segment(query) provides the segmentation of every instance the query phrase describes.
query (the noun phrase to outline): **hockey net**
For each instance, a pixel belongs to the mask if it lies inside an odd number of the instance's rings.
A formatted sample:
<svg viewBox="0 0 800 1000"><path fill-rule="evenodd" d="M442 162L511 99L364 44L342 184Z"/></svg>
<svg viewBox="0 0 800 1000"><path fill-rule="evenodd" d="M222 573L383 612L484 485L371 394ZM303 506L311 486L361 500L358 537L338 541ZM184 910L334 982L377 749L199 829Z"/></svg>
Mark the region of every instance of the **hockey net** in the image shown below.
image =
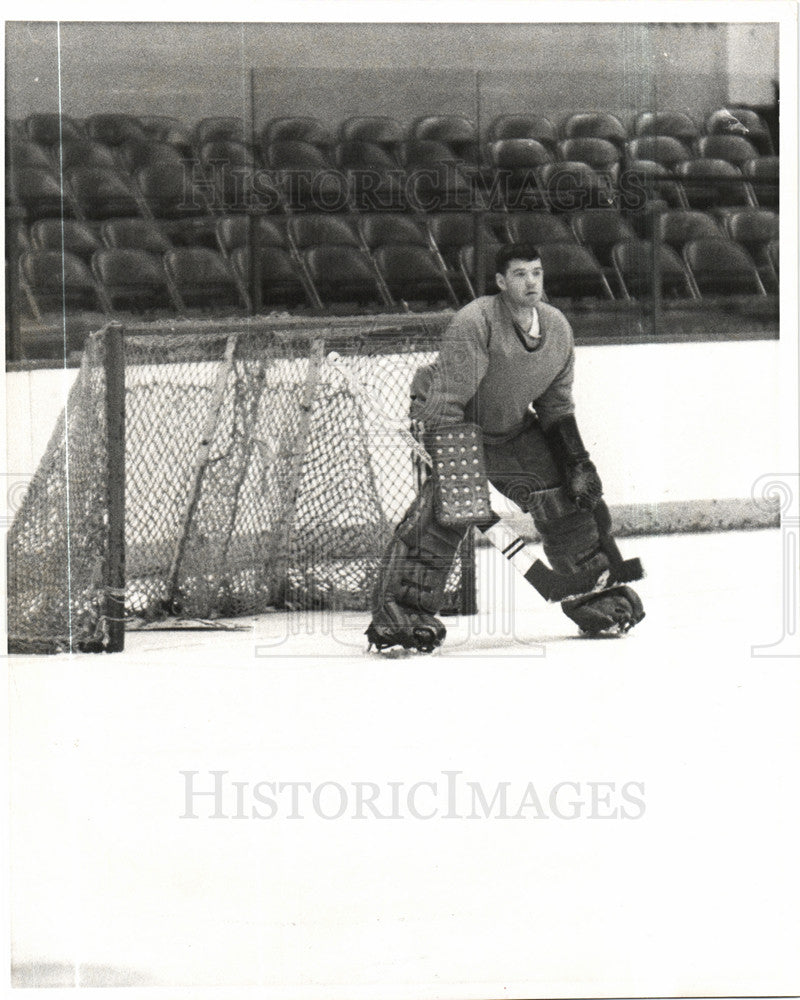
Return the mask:
<svg viewBox="0 0 800 1000"><path fill-rule="evenodd" d="M115 455L108 426L106 357L110 331L91 335L66 406L9 532L8 634L10 651L37 652L109 648L109 576L109 479L124 472L124 616L128 626L170 616L209 620L261 613L271 608L366 610L382 552L418 487L408 439L409 387L416 368L433 360L445 315L240 323L117 327L124 354L124 454ZM448 583L448 611L470 611L470 543L459 553Z"/></svg>

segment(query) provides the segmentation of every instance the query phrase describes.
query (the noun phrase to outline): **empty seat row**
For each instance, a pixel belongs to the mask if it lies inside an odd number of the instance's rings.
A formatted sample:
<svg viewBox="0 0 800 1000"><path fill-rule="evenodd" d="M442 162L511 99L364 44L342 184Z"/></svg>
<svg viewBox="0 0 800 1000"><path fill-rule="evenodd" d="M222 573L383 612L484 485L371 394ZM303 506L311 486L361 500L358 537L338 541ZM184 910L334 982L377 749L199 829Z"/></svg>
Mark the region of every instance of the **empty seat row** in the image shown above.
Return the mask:
<svg viewBox="0 0 800 1000"><path fill-rule="evenodd" d="M32 249L20 256L20 283L35 319L50 311L94 308L111 313L116 311L185 313L193 309L259 312L269 308L334 309L341 304L377 310L419 302L428 306L457 305L477 295L482 288L493 291L494 253L501 243L525 237L524 231L486 225L476 248L472 232L453 233L455 216L444 215L438 232L441 247L434 240L436 226L425 230L402 218L400 228L389 229L386 216L377 218L374 226L361 224L357 232L339 219L315 219L290 220L307 224L282 231L267 220L217 220L218 252L206 247L173 247L140 230L134 241L148 249L117 245L93 250L88 261L67 249ZM560 238L539 243L550 298L635 298L649 294L656 272L664 296L699 298L708 295L766 295L765 272L778 279L778 246L776 238L760 246L763 262L760 269L745 249L714 230L697 227L681 245L639 239L623 226L614 234L606 232L596 254L589 238L602 212L576 220L575 231L581 242ZM260 232L243 233L241 224L259 221ZM143 220L131 220L128 239L138 227Z"/></svg>
<svg viewBox="0 0 800 1000"><path fill-rule="evenodd" d="M253 168L204 170L201 165L165 161L138 169L133 177L109 167L71 167L61 176L52 170L35 166L19 167L9 173L8 203L29 220L50 217L74 217L92 220L134 215L150 218L178 218L245 211L284 213L311 211L406 211L429 212L478 208L539 209L560 213L598 207L617 207L630 214L646 210L650 202L664 202L668 207L706 209L721 206L779 206L779 166L777 157L763 157L745 162L740 168L722 159L702 158L680 162L670 169L654 160L635 160L620 171L607 173L580 161L538 162L535 158L508 160L495 173L469 175L445 161L407 172L398 169L349 171L299 166L275 171Z"/></svg>
<svg viewBox="0 0 800 1000"><path fill-rule="evenodd" d="M618 116L602 110L566 114L558 124L545 115L526 112L493 116L483 136L472 119L464 114L422 115L406 126L388 116L371 115L350 117L331 129L315 116L282 116L270 119L251 133L240 116L216 116L202 119L189 129L177 119L161 116L136 116L125 114L95 114L82 121L56 113L33 114L12 126L12 133L49 147L73 138L88 139L114 147L155 137L188 151L211 141L253 141L264 148L279 140L301 140L326 150L339 141L367 141L393 153L408 140L431 140L447 144L456 156L474 157L479 143L511 138L532 138L552 146L562 139L598 137L620 144L634 137L652 135L672 136L690 145L704 135L730 134L748 136L760 153L773 154L775 150L766 121L752 109L736 107L712 111L702 123L685 112L672 110L638 112L627 127Z"/></svg>

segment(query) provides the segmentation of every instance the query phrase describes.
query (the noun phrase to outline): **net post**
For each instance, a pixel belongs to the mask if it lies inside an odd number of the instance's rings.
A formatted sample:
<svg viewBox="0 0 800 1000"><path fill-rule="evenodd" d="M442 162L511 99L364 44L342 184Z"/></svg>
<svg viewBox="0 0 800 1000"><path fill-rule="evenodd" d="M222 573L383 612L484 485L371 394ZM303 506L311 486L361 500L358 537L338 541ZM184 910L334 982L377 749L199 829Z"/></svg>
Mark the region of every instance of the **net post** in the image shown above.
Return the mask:
<svg viewBox="0 0 800 1000"><path fill-rule="evenodd" d="M107 625L107 652L121 652L124 648L125 576L125 391L124 330L122 323L112 322L105 329L105 401L107 438L106 461L108 532L104 573L105 599L105 613Z"/></svg>

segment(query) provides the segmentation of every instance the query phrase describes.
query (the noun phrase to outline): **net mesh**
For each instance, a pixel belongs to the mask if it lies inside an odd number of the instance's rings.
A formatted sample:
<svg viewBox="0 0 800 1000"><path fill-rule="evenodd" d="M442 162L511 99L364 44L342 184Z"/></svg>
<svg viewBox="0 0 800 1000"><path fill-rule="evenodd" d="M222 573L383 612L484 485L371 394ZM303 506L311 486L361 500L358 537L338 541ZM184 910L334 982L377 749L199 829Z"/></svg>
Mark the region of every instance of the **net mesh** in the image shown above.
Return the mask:
<svg viewBox="0 0 800 1000"><path fill-rule="evenodd" d="M165 329L137 327L125 330L125 491L126 613L133 621L149 621L166 615L210 619L260 613L270 608L367 610L382 551L418 488L407 433L410 382L418 367L435 359L438 329L404 316L395 323L362 322L355 327L266 327ZM102 332L91 336L65 411L11 529L9 541L9 639L12 650L78 649L103 640L103 584L107 521L104 352ZM456 561L447 586L448 609L463 608L466 548Z"/></svg>

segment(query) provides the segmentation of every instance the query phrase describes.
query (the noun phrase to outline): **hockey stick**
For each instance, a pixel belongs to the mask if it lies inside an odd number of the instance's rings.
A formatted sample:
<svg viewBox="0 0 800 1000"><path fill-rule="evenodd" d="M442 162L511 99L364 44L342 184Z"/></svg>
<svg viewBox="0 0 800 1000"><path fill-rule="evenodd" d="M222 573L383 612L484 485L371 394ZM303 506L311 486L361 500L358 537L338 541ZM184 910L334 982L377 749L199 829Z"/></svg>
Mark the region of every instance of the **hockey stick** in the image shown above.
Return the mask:
<svg viewBox="0 0 800 1000"><path fill-rule="evenodd" d="M546 602L557 602L606 588L608 580L608 570L598 575L595 571L584 571L568 576L557 573L533 554L533 544L521 537L496 509L501 503L514 506L520 514L522 509L505 497L489 483L490 497L495 501L492 505L496 520L476 526L489 541L540 595ZM372 410L383 424L395 430L409 447L416 463L432 468L432 460L420 439L404 422L386 413L385 407L374 394L369 394L359 383L355 373L351 372L341 363L344 359L336 352L330 352L326 360L341 373L353 395L365 409Z"/></svg>

